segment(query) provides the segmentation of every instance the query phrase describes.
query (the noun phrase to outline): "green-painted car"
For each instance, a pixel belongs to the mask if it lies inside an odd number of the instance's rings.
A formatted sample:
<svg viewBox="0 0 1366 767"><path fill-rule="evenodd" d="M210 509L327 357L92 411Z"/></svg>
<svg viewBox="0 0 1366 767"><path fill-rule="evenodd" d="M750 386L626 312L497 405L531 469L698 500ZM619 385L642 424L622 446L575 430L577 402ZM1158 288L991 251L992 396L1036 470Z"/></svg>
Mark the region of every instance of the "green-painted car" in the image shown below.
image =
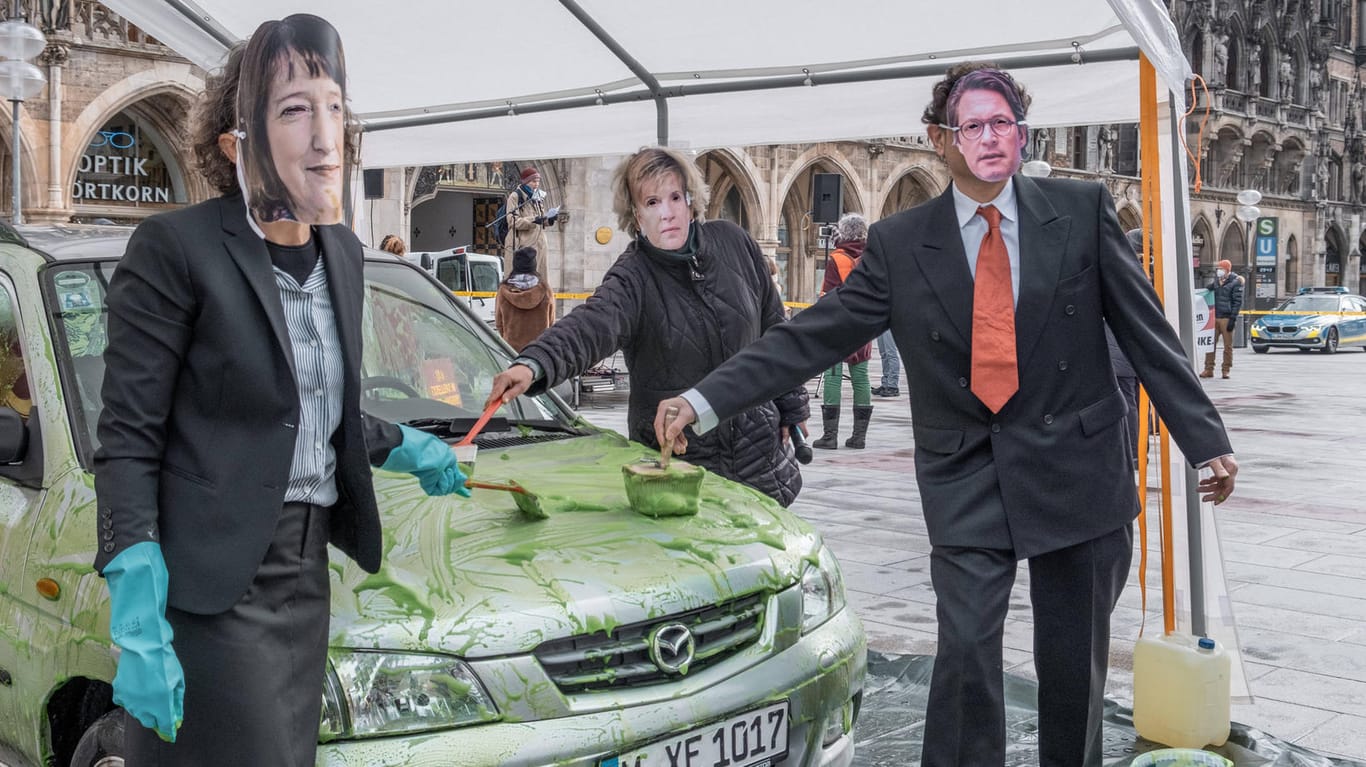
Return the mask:
<svg viewBox="0 0 1366 767"><path fill-rule="evenodd" d="M523 513L509 494L478 489L472 499L428 498L409 476L376 471L387 545L382 571L370 576L338 553L333 559L331 645L317 763L325 765L571 765L588 767L850 765L866 663L864 628L846 605L839 565L809 525L750 488L708 474L696 516L654 519L632 511L625 497L621 466L649 457L647 448L589 426L552 395L520 399L502 410L477 439L476 479L517 481L538 495L545 520ZM0 763L11 767L120 765L122 716L110 702L116 654L108 639L107 589L91 566L97 534L91 462L103 369L105 292L129 233L118 228L30 227L0 233L0 624ZM369 250L366 271L364 407L374 414L436 432L452 442L471 428L493 375L509 363L509 349L432 278L402 260Z"/></svg>

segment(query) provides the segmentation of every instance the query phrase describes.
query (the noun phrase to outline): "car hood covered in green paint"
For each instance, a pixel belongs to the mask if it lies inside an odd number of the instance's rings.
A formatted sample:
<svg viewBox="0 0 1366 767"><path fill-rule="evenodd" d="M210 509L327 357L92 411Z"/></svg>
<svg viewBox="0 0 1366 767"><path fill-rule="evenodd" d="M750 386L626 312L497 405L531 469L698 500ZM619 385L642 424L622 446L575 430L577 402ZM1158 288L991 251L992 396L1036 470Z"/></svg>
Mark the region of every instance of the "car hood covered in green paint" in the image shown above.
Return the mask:
<svg viewBox="0 0 1366 767"><path fill-rule="evenodd" d="M811 527L758 491L707 473L697 516L654 519L634 512L626 501L621 466L650 456L646 448L609 432L592 436L479 452L474 475L482 481L516 480L539 497L550 518L538 521L521 513L508 493L477 489L470 500L455 495L429 499L409 476L377 471L376 482L384 528L385 551L381 570L373 576L339 554L334 554L332 646L448 652L468 659L528 652L547 640L595 632L711 605L760 590L779 590L797 582L805 561L814 561L821 541Z"/></svg>

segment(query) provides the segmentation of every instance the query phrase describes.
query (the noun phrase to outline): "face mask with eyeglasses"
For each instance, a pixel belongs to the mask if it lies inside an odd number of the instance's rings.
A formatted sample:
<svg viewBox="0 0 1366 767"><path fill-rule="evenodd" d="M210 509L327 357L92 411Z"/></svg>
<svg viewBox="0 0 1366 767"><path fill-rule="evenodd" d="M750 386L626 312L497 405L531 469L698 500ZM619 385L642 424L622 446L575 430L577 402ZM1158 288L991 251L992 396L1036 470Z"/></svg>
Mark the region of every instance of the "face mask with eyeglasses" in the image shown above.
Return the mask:
<svg viewBox="0 0 1366 767"><path fill-rule="evenodd" d="M1027 121L1016 121L1001 117L987 121L973 120L968 121L959 126L955 127L940 123L937 127L954 132L958 136L964 139L974 141L979 139L983 136L985 128L989 125L993 134L998 137L1008 137L1018 127L1027 127Z"/></svg>

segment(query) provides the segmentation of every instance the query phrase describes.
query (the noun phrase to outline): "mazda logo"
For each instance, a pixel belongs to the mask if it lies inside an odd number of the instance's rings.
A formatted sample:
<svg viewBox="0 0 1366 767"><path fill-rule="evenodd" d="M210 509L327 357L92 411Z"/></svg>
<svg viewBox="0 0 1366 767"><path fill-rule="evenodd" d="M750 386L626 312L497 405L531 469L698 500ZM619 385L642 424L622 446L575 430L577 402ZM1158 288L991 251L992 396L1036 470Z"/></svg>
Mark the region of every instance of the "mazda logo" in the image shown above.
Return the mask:
<svg viewBox="0 0 1366 767"><path fill-rule="evenodd" d="M651 661L663 672L670 674L681 674L686 672L695 655L696 641L690 629L685 625L678 623L663 624L651 631L648 641L648 650Z"/></svg>

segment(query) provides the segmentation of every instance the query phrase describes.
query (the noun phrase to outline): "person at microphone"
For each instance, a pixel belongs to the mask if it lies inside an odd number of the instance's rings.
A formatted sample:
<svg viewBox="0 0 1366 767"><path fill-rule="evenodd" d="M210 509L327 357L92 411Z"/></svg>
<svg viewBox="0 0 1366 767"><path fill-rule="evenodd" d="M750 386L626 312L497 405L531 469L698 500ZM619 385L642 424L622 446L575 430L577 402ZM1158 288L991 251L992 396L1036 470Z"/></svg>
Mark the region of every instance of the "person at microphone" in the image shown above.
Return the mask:
<svg viewBox="0 0 1366 767"><path fill-rule="evenodd" d="M555 224L559 211L558 207L546 209L546 192L541 189L541 175L534 167L528 166L520 173L520 185L508 195L505 208L508 221L507 234L503 244L503 257L506 263L511 263L516 251L526 247L534 248L537 254L536 273L541 282L548 285L547 266L548 242L545 229Z"/></svg>
<svg viewBox="0 0 1366 767"><path fill-rule="evenodd" d="M762 252L747 232L729 221L704 221L709 190L695 164L672 148L645 148L625 159L616 169L611 183L618 226L632 238L591 297L524 347L508 369L494 377L488 402L508 401L524 393L539 394L622 350L631 376L626 436L659 451L653 423L656 404L687 389L772 327L784 323L783 308ZM789 427L803 429L808 412L806 389L800 384L747 409L724 426L690 441L684 459L723 476L746 484L788 506L801 488L801 474L789 443Z"/></svg>

